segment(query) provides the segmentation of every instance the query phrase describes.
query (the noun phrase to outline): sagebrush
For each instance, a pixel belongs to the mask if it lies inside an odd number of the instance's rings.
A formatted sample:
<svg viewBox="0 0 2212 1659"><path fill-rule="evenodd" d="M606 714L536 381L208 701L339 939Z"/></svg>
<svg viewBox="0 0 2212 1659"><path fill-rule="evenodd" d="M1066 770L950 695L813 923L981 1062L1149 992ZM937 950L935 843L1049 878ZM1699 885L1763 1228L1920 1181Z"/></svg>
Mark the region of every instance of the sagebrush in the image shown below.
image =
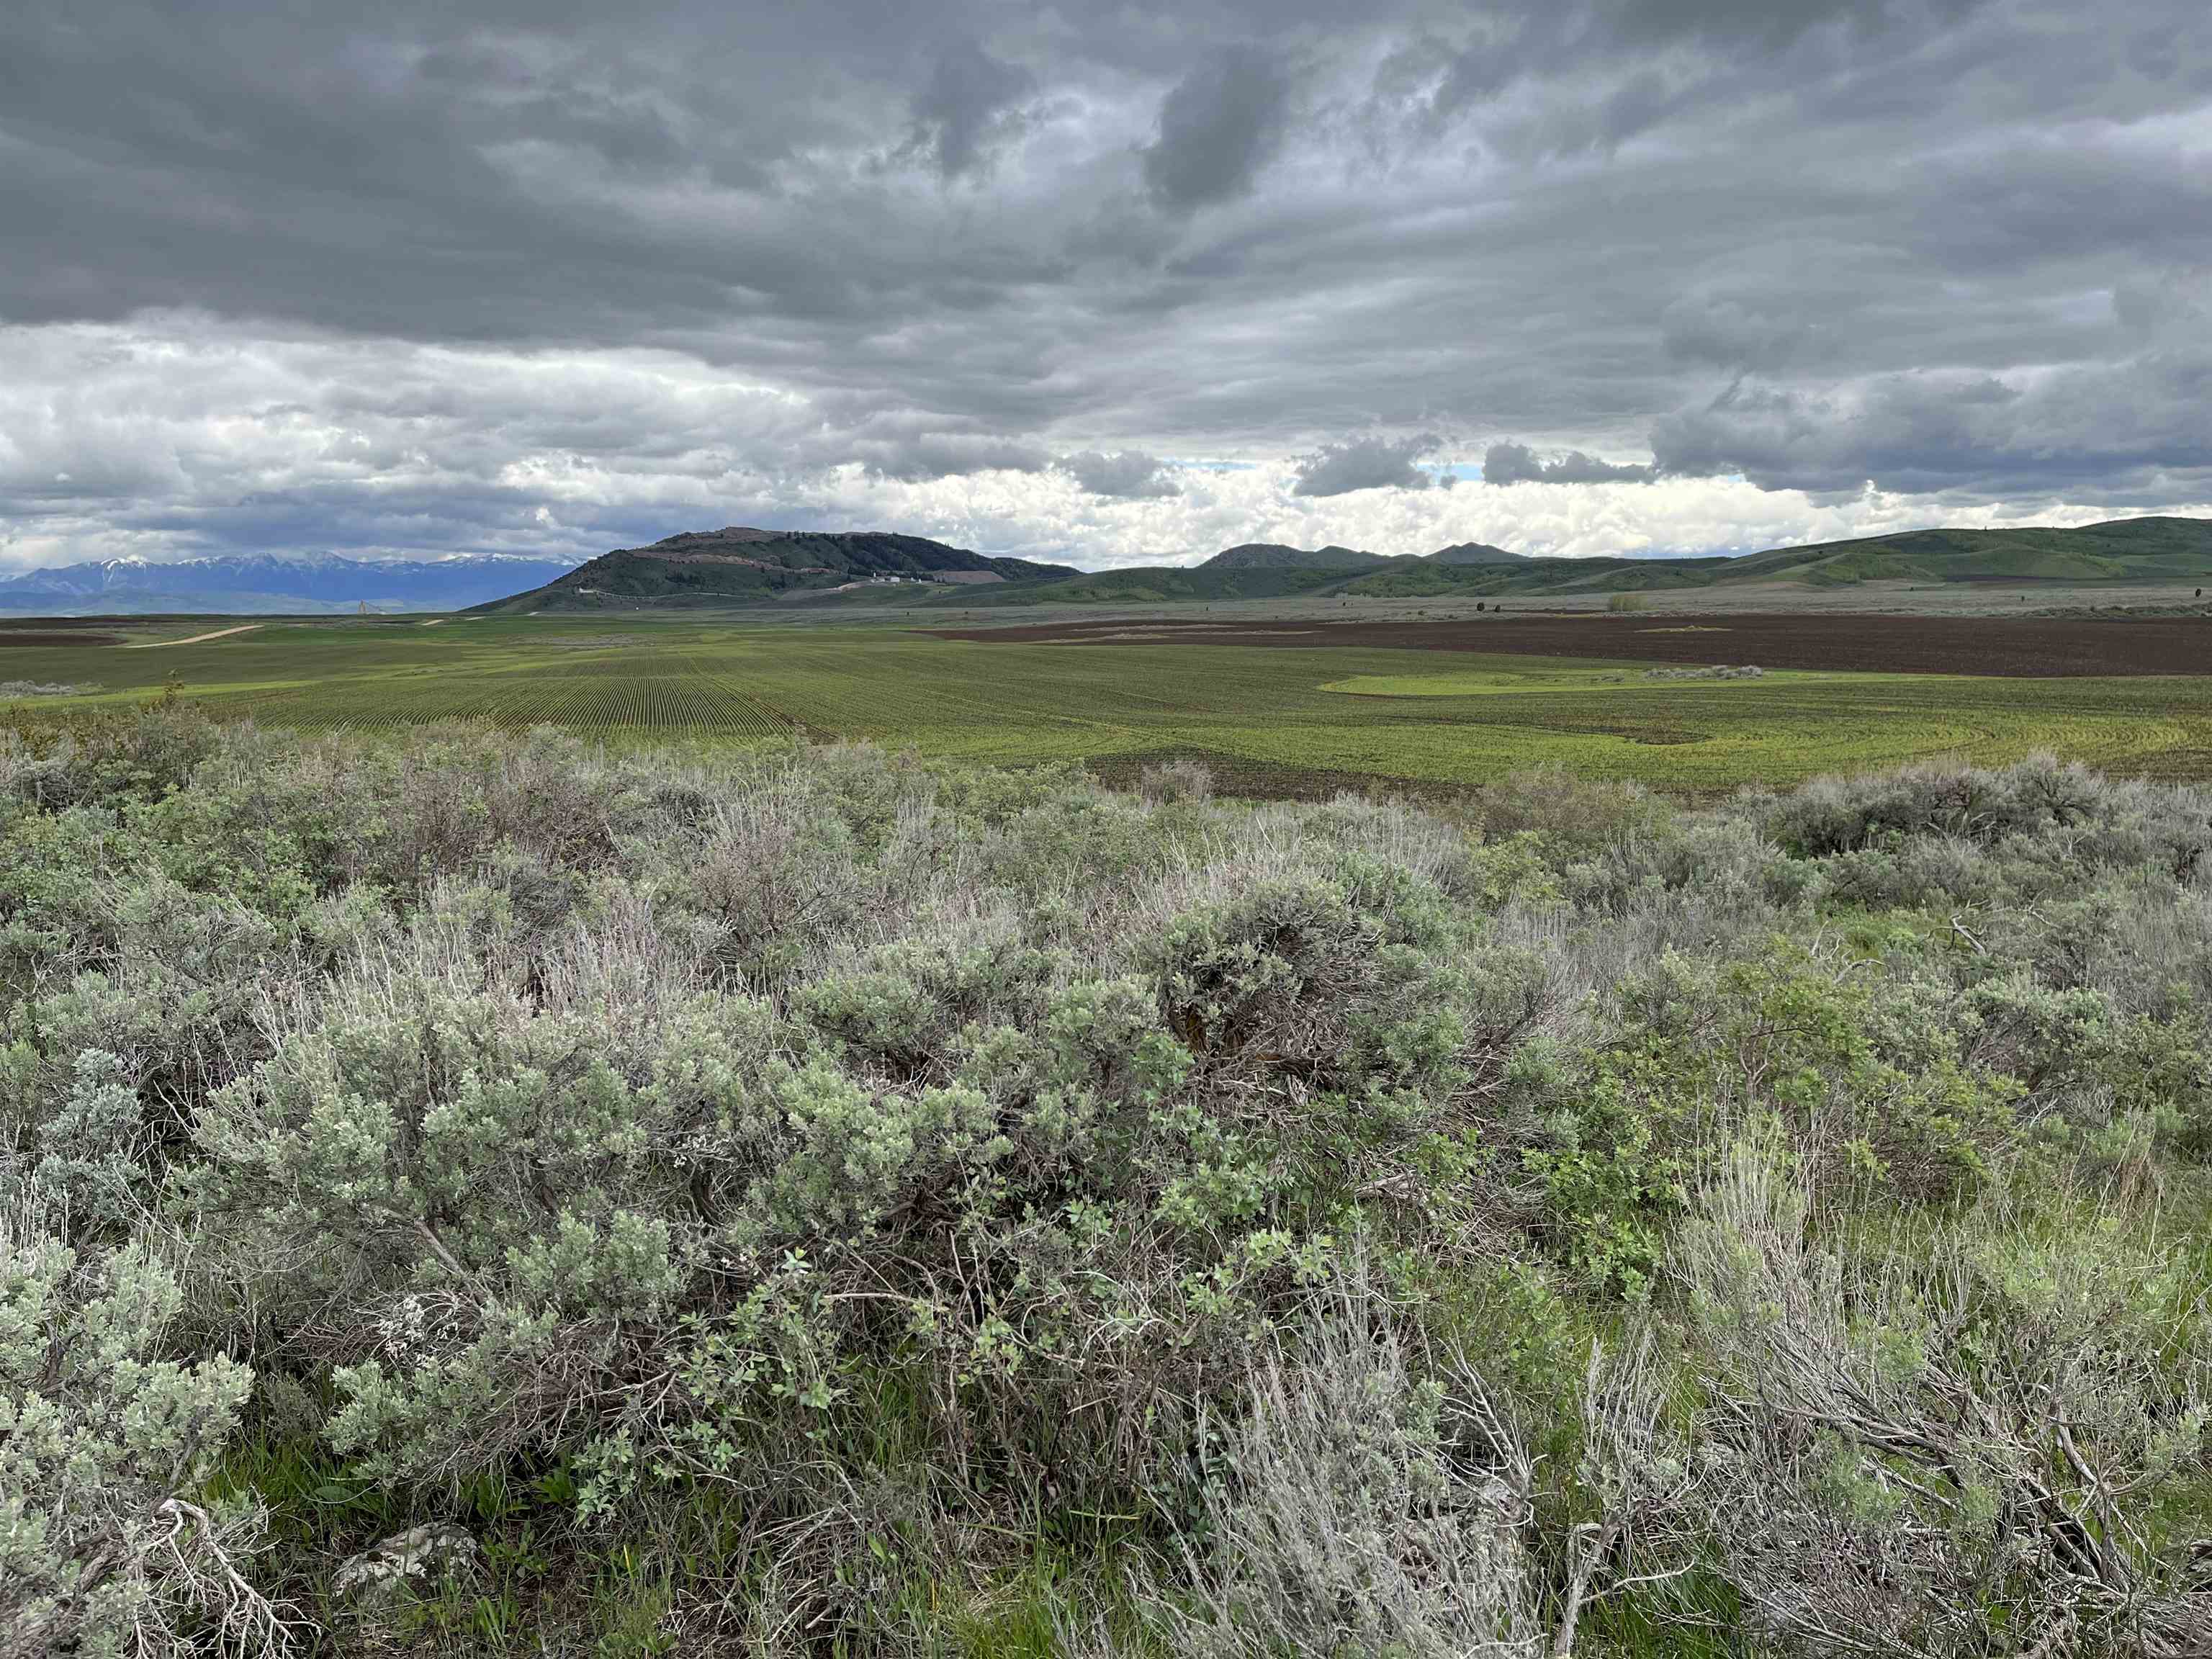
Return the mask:
<svg viewBox="0 0 2212 1659"><path fill-rule="evenodd" d="M1545 775L1497 781L1450 805L1225 801L1186 766L1118 794L1072 769L994 773L842 746L682 762L453 726L382 744L212 726L175 708L9 738L0 754L0 960L7 1009L0 1108L0 1651L1429 1654L1620 1652L2184 1655L2212 1643L2206 1158L2212 1156L2212 796L2038 761L1994 772L1936 767L1685 809L1637 789ZM408 1526L476 1539L441 1574L380 1597L337 1594L339 1564Z"/></svg>

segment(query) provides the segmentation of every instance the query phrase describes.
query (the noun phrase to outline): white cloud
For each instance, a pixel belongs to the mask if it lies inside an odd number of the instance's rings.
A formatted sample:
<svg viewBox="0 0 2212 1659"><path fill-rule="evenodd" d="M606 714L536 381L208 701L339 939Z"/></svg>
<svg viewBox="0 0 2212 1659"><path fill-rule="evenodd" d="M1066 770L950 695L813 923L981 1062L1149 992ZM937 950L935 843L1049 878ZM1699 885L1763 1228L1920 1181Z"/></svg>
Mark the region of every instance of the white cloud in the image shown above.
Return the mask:
<svg viewBox="0 0 2212 1659"><path fill-rule="evenodd" d="M241 548L327 549L368 554L429 555L462 550L592 554L681 530L739 522L831 528L895 527L979 549L1101 566L1193 562L1242 540L1346 544L1397 555L1475 539L1532 553L1573 556L1735 550L1893 530L1927 521L1924 499L1871 491L1830 500L1724 477L1453 489L1363 489L1323 496L1298 493L1310 454L1195 456L1173 471L1176 492L1106 495L1088 485L1133 479L1152 458L1133 453L1104 478L1071 463L1045 468L1025 447L944 441L923 413L841 423L820 398L730 374L672 351L529 352L262 335L201 319L164 315L130 326L76 325L0 331L0 560L17 567L131 554L156 558ZM2027 495L1951 515L1981 521L2086 522L2107 510L2051 495ZM905 467L870 464L887 454L915 458Z"/></svg>

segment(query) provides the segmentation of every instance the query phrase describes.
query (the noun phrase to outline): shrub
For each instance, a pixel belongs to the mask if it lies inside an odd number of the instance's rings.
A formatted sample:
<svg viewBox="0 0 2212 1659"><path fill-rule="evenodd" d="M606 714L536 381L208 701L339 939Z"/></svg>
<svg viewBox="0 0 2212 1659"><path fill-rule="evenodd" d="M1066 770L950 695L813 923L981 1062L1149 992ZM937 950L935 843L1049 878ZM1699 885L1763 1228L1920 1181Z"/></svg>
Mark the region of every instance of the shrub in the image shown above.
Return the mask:
<svg viewBox="0 0 2212 1659"><path fill-rule="evenodd" d="M0 1642L10 1654L204 1651L192 1632L204 1629L222 1651L276 1652L289 1645L287 1623L240 1571L260 1526L252 1505L204 1507L193 1500L235 1423L252 1382L246 1367L218 1353L180 1364L162 1353L181 1292L153 1250L137 1241L110 1251L82 1251L64 1241L70 1227L57 1205L32 1187L0 1200Z"/></svg>
<svg viewBox="0 0 2212 1659"><path fill-rule="evenodd" d="M2180 1653L2212 1640L2212 1610L2190 1588L2194 1542L2118 1524L2106 1492L2191 1492L2212 1413L2202 1350L2157 1364L2159 1309L2170 1305L2172 1265L2094 1221L2075 1243L2033 1244L2016 1231L1941 1233L1931 1249L1856 1262L1826 1238L1811 1204L1771 1153L1743 1147L1715 1176L1674 1257L1690 1309L1716 1359L1707 1429L1731 1476L1710 1519L1732 1580L1762 1623L1794 1639L1854 1650L1978 1655L2020 1631L2066 1631L2083 1650Z"/></svg>
<svg viewBox="0 0 2212 1659"><path fill-rule="evenodd" d="M1667 803L1636 784L1582 779L1559 768L1516 773L1469 792L1468 806L1488 838L1498 839L1524 833L1534 834L1565 857L1583 856L1657 829L1674 815Z"/></svg>
<svg viewBox="0 0 2212 1659"><path fill-rule="evenodd" d="M1409 1659L1532 1655L1537 1651L1540 1581L1522 1534L1528 1506L1528 1458L1486 1396L1455 1399L1438 1378L1420 1378L1365 1287L1355 1282L1325 1303L1294 1358L1278 1354L1254 1371L1240 1419L1229 1428L1205 1502L1206 1549L1189 1564L1198 1613L1172 1615L1176 1650L1226 1659L1330 1659L1346 1653L1405 1655Z"/></svg>

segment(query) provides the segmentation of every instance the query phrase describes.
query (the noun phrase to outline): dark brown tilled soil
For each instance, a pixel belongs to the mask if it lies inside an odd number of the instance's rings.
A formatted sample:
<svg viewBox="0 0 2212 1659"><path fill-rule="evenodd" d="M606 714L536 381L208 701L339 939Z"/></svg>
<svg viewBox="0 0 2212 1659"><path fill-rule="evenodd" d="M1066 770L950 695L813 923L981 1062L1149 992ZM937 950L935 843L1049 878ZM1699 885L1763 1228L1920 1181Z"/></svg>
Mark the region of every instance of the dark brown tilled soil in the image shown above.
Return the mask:
<svg viewBox="0 0 2212 1659"><path fill-rule="evenodd" d="M1431 650L1696 665L1755 665L1761 668L1938 673L2022 678L2101 676L2212 675L2212 617L2149 618L1922 617L1838 614L1527 616L1510 614L1452 621L1398 623L1211 623L1191 619L1100 621L983 629L921 630L944 638L986 642L1185 643L1297 648L1343 647Z"/></svg>

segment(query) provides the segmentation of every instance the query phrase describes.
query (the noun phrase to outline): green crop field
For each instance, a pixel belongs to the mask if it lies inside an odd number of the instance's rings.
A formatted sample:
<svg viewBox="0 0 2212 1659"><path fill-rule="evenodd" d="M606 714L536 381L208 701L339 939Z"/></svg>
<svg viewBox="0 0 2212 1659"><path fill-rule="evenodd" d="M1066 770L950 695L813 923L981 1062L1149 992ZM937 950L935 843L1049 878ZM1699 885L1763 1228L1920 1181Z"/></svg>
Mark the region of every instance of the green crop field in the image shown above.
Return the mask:
<svg viewBox="0 0 2212 1659"><path fill-rule="evenodd" d="M213 714L302 729L386 731L459 717L514 728L547 723L622 746L846 738L1007 763L1081 758L1112 776L1169 754L1206 757L1229 787L1259 793L1308 793L1379 778L1443 787L1542 763L1695 793L1940 757L2002 763L2044 749L2116 771L2169 776L2212 776L2212 677L2046 679L1836 672L1772 672L1755 680L1646 679L1636 665L1407 650L1115 641L995 643L949 641L890 628L777 628L685 620L579 617L275 623L148 650L161 627L118 624L102 636L125 643L18 643L0 649L0 679L96 687L70 696L19 699L17 720L113 707L158 694L173 677L186 698ZM170 624L170 640L212 631L216 623Z"/></svg>

